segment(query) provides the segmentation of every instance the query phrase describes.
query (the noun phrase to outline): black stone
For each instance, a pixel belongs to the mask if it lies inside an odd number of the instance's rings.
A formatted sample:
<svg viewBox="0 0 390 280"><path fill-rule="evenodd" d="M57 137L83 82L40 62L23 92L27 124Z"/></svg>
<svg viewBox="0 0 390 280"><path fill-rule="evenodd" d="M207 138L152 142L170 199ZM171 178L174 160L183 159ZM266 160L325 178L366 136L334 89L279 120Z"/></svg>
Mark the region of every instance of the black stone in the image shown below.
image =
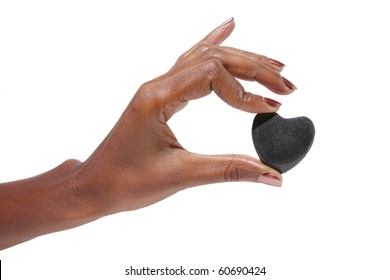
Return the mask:
<svg viewBox="0 0 390 280"><path fill-rule="evenodd" d="M299 117L286 119L275 113L263 113L261 114L257 114L253 122L252 133L252 137L256 151L261 161L265 164L277 170L281 173L284 173L296 166L306 155L310 149L314 140L315 130L313 122L308 117Z"/></svg>

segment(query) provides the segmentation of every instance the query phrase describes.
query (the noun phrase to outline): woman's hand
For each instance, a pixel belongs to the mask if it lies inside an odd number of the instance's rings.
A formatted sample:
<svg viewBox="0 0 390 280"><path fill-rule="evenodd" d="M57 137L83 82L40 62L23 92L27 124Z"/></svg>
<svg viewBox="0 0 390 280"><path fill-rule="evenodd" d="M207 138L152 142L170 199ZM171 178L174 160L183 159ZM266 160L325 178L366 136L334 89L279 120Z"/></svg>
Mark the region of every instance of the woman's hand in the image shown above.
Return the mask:
<svg viewBox="0 0 390 280"><path fill-rule="evenodd" d="M280 104L276 101L246 92L236 78L257 81L277 94L289 94L296 89L294 85L280 75L283 64L275 60L256 54L228 47L219 46L232 32L235 24L233 18L215 29L202 40L182 55L167 73L141 86L116 125L96 151L84 164L84 172L87 176L92 188L97 188L104 196L104 203L111 212L130 210L150 205L186 188L204 184L235 181L246 181L264 183L281 187L282 177L276 170L264 165L257 159L244 155L217 155L209 156L192 153L183 148L167 124L170 118L191 100L203 97L214 91L223 101L235 108L252 113L273 112L279 109Z"/></svg>
<svg viewBox="0 0 390 280"><path fill-rule="evenodd" d="M263 56L232 48L219 46L234 30L234 21L230 20L217 28L179 58L174 66L165 74L141 86L117 123L93 154L83 163L76 160L68 160L54 169L35 177L8 183L0 184L0 250L44 234L71 228L90 222L106 215L148 206L186 188L204 184L234 181L248 181L280 186L282 181L281 175L276 171L264 165L257 159L243 155L221 155L207 156L189 152L182 147L167 124L168 120L191 100L203 97L214 91L223 101L235 108L251 113L274 112L281 106L276 101L246 92L236 78L256 81L278 94L289 94L297 88L279 74L284 64Z"/></svg>

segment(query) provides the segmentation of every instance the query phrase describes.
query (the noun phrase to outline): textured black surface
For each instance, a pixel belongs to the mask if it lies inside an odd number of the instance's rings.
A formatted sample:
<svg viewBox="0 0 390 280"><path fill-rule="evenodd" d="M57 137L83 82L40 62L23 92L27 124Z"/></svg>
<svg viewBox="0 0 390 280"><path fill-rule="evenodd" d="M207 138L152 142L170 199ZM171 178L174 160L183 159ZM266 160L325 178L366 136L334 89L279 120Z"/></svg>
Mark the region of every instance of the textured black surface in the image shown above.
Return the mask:
<svg viewBox="0 0 390 280"><path fill-rule="evenodd" d="M275 113L265 113L261 114L257 114L254 120L252 130L252 136L255 148L260 159L263 163L277 170L281 173L285 173L286 172L298 164L306 155L310 149L314 140L315 130L313 122L308 117L299 117L286 119Z"/></svg>

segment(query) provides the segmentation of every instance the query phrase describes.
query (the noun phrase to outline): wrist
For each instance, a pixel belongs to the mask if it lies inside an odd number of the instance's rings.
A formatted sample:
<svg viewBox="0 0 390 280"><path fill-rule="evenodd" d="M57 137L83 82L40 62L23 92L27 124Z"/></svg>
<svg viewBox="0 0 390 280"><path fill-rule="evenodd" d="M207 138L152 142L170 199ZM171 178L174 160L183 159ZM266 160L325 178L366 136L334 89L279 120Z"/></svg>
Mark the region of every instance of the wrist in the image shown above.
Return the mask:
<svg viewBox="0 0 390 280"><path fill-rule="evenodd" d="M74 219L84 220L87 222L112 214L122 211L124 209L119 208L121 199L122 196L117 192L111 175L101 169L106 170L108 169L98 165L94 165L95 161L88 161L81 163L76 161L76 162L70 164L72 175L71 175L73 183L71 189L72 195L78 203L74 213L72 214Z"/></svg>
<svg viewBox="0 0 390 280"><path fill-rule="evenodd" d="M74 159L71 159L64 162L56 168L58 170L57 177L61 181L59 185L63 186L63 198L62 203L57 206L63 209L57 212L61 215L58 219L63 221L63 229L76 227L100 218L109 214L111 208L108 204L105 192L99 179L95 172L88 172L85 163Z"/></svg>

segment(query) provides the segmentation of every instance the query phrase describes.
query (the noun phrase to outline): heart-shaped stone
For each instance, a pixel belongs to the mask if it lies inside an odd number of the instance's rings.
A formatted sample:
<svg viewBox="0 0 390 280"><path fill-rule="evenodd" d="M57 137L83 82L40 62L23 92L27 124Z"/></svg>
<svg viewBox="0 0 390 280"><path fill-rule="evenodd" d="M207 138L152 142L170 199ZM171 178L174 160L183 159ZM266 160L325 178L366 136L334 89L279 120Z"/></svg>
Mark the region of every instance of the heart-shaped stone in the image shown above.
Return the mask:
<svg viewBox="0 0 390 280"><path fill-rule="evenodd" d="M286 119L275 113L263 113L261 114L257 114L253 122L252 133L252 137L256 151L261 161L265 164L277 170L281 173L284 173L296 166L306 155L310 149L314 140L315 130L313 122L308 117L299 117Z"/></svg>

